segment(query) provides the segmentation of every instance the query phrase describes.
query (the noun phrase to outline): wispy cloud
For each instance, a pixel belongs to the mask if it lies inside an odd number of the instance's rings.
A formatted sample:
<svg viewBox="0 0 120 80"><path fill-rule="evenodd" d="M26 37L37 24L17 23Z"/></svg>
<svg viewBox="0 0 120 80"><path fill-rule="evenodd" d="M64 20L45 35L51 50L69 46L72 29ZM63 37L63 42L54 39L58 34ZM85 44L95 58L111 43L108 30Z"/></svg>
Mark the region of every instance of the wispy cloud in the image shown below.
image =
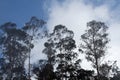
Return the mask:
<svg viewBox="0 0 120 80"><path fill-rule="evenodd" d="M111 40L109 46L111 47L108 49L108 53L106 57L106 60L118 60L118 64L120 68L119 53L120 55L120 47L119 49L120 41L119 43L120 39L119 35L120 33L120 19L119 12L120 14L119 7L120 6L117 1L118 0L107 0L103 1L103 0L98 1L93 0L89 1L90 0L62 0L61 2L58 0L52 0L52 2L46 2L48 3L44 5L44 11L45 9L47 13L46 13L48 17L47 26L50 32L52 31L55 25L62 24L69 28L69 29L74 31L75 35L75 38L77 42L77 47L80 43L80 37L82 33L83 35L85 28L86 30L86 23L92 20L95 20L105 22L107 26L108 24L109 30L108 32L110 33L109 36ZM31 53L31 63L35 63L40 59L44 59L47 57L42 53L43 47L44 49L44 44L45 40L38 40L36 44L35 42L35 46ZM89 69L91 68L89 63L84 59L84 55L80 55L80 59L81 57L83 61L82 63L82 67ZM28 63L28 62L26 59L26 68ZM86 67L86 63L88 64Z"/></svg>
<svg viewBox="0 0 120 80"><path fill-rule="evenodd" d="M107 26L108 24L109 30L110 36L109 36L111 40L109 46L112 47L108 49L108 54L106 58L108 61L108 59L113 60L118 60L118 63L120 63L119 58L120 51L119 47L120 43L120 35L119 37L120 31L120 19L118 16L117 18L119 11L119 6L117 2L118 1L109 0L111 1L106 0L103 2L98 2L102 4L97 5L99 4L96 5L96 2L90 2L86 0L65 0L61 2L60 2L53 0L51 4L51 5L48 10L49 10L48 17L48 23L47 25L50 31L52 31L55 25L62 24L69 28L69 29L73 30L75 34L75 38L77 42L77 45L79 45L80 39L80 35L84 33L84 31L86 28L86 23L92 20L95 20L105 22ZM85 68L91 68L83 63L87 63L87 61L83 60L83 62L82 66ZM113 3L114 4L109 4L109 3ZM120 67L120 64L118 64L119 65ZM102 1L104 0L100 0Z"/></svg>

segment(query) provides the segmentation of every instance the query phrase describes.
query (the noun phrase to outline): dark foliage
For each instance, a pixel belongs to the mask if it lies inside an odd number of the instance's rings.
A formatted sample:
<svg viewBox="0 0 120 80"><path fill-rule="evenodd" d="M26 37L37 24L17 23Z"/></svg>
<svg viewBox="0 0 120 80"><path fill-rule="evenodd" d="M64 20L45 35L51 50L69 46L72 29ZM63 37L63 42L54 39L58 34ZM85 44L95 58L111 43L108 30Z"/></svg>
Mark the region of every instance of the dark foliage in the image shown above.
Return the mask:
<svg viewBox="0 0 120 80"><path fill-rule="evenodd" d="M35 18L37 17L32 17L29 22L26 23L24 27L18 29L16 24L11 22L6 23L0 26L0 49L1 53L0 58L0 80L30 80L31 75L35 75L36 80L120 80L120 74L118 70L119 69L116 64L116 60L113 64L109 65L108 63L99 64L103 56L105 56L106 51L107 47L107 43L109 42L107 30L109 28L102 22L92 21L88 23L87 24L87 29L83 35L81 35L81 38L84 43L83 43L79 49L79 53L84 53L86 54L86 58L87 60L92 62L93 63L93 67L97 70L97 75L94 74L94 71L90 70L86 70L80 67L81 59L78 58L79 55L77 49L76 42L74 39L74 33L73 31L68 29L66 26L60 25L55 26L53 32L48 34L45 26L46 22L40 19ZM42 59L37 63L36 64L32 64L30 63L31 57L30 53L32 49L36 45L33 45L34 40L44 38L46 36L47 40L44 44L45 49L41 52L47 56L47 59L42 60ZM28 75L26 72L25 67L24 69L25 64L25 60L29 57L29 66ZM109 78L109 74L111 72L113 73L113 77Z"/></svg>
<svg viewBox="0 0 120 80"><path fill-rule="evenodd" d="M81 44L81 48L83 49L85 54L86 54L86 58L87 60L92 62L93 67L96 69L98 77L100 76L99 68L101 64L100 65L102 57L104 57L106 52L107 46L108 41L109 43L108 34L107 32L106 32L108 28L103 22L91 21L87 23L87 28L84 34L80 36L82 37L81 38L84 43L85 44Z"/></svg>
<svg viewBox="0 0 120 80"><path fill-rule="evenodd" d="M33 71L34 75L35 73L37 77L35 78L38 80L52 80L56 78L55 75L55 73L53 71L53 66L50 64L45 61L47 60L40 60L39 65L41 66L36 66L38 67L34 66Z"/></svg>

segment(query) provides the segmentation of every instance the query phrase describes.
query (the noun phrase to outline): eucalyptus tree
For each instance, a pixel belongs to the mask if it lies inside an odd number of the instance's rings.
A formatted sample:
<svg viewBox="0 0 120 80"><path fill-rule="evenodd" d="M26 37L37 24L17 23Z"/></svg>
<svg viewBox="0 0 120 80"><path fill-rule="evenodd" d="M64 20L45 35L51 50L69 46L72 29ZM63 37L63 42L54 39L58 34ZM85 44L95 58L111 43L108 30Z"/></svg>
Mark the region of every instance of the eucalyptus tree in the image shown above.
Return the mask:
<svg viewBox="0 0 120 80"><path fill-rule="evenodd" d="M105 55L107 49L107 45L109 41L107 30L109 28L105 25L106 24L102 22L98 22L93 20L93 21L88 22L87 25L87 29L86 29L84 34L82 36L81 34L81 39L83 42L83 44L81 44L82 49L83 48L85 55L86 53L86 58L87 60L92 62L93 67L96 69L98 77L98 79L100 75L99 68L101 64L100 65L101 61L101 60Z"/></svg>
<svg viewBox="0 0 120 80"><path fill-rule="evenodd" d="M29 22L25 23L25 25L22 29L28 34L31 36L29 37L28 38L29 42L33 44L33 46L35 46L34 43L35 40L42 38L47 35L47 31L45 26L43 26L47 23L46 22L42 20L35 17L32 17ZM31 64L30 59L31 59L30 55L31 51L32 47L31 49L31 44L28 45L29 51L28 60L29 61L28 64L29 69L28 67L28 74L30 80L31 71L30 73L31 69Z"/></svg>
<svg viewBox="0 0 120 80"><path fill-rule="evenodd" d="M22 76L24 72L24 63L28 55L27 52L28 52L28 48L27 45L29 42L27 38L28 36L29 35L20 29L18 29L15 23L7 22L9 23L5 23L5 24L0 26L1 32L0 42L1 52L2 50L1 54L3 55L2 58L3 58L5 62L5 66L1 68L5 68L5 74L7 74L7 79L11 80L13 78L13 74L18 77ZM21 70L19 72L18 68L19 70L21 66Z"/></svg>
<svg viewBox="0 0 120 80"><path fill-rule="evenodd" d="M70 76L72 80L72 78L75 74L75 64L74 66L75 61L77 58L78 54L74 51L76 47L75 40L73 39L74 35L73 31L67 29L65 26L61 25L57 25L57 27L56 25L52 33L50 33L49 37L48 35L48 40L45 44L45 50L44 48L43 53L45 53L46 54L48 59L48 63L50 63L55 69L56 77L61 80L66 79L70 79ZM76 65L78 64L77 62Z"/></svg>

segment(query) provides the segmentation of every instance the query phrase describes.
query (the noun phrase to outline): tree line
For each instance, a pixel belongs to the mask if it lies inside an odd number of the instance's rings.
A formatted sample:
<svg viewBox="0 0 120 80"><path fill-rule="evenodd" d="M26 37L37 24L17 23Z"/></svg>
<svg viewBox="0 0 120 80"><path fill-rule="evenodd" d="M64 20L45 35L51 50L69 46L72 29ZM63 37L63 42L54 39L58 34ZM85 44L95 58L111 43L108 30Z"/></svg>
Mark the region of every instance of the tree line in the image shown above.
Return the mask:
<svg viewBox="0 0 120 80"><path fill-rule="evenodd" d="M74 38L74 32L63 25L56 25L51 33L49 33L45 25L47 23L43 20L39 19L35 17L32 17L29 22L25 23L26 24L22 27L17 27L16 23L8 22L0 26L0 76L0 80L30 80L30 79L34 74L36 79L37 80L118 80L120 79L119 75L120 75L119 69L116 63L117 61L110 62L112 61L105 62L104 60L103 60L106 54L107 48L108 48L108 44L110 41L107 31L109 27L103 22L97 21L94 20L87 23L87 26L85 31L84 34L80 35L80 40L83 41L79 44L79 48L76 44L76 40ZM37 54L45 54L47 57L47 59L40 59L36 64L32 64L30 63L31 59L31 51L34 47L34 40L39 39L45 39L43 38L47 38L46 42L44 44L44 48L42 52ZM82 67L81 66L81 61L82 61L79 57L80 54L85 54L85 56L86 60L92 63L93 64L91 64L94 69L95 70L86 70ZM25 62L28 58L28 68L26 71L25 66Z"/></svg>

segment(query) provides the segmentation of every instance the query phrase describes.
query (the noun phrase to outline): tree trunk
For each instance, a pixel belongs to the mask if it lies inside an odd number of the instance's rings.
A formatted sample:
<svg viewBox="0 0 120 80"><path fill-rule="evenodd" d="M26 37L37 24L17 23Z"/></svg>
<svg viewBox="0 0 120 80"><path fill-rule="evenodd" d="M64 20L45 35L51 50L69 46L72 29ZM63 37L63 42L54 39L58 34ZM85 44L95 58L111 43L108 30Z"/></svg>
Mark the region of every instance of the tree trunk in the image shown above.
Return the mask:
<svg viewBox="0 0 120 80"><path fill-rule="evenodd" d="M97 76L97 80L100 80L100 75L99 71L98 60L96 58L96 64Z"/></svg>

